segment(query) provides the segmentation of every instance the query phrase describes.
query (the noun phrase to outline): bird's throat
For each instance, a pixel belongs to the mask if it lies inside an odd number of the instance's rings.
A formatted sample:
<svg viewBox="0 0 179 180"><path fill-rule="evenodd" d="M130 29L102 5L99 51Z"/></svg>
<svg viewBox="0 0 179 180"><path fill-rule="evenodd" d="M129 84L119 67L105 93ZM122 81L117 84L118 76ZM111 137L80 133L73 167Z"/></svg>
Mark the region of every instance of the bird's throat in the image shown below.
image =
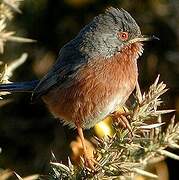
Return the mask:
<svg viewBox="0 0 179 180"><path fill-rule="evenodd" d="M143 48L143 43L139 42L135 42L135 43L130 44L123 47L119 53L123 60L124 59L130 60L134 61L138 59L140 55L141 56L142 54L144 49Z"/></svg>

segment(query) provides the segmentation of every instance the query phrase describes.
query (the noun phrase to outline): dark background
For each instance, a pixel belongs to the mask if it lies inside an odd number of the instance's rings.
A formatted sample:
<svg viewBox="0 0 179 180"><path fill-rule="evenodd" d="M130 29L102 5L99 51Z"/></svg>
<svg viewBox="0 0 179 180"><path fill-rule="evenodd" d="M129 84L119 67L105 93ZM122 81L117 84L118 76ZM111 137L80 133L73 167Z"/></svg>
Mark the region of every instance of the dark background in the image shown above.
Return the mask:
<svg viewBox="0 0 179 180"><path fill-rule="evenodd" d="M15 71L11 81L23 81L41 78L48 70L55 60L61 47L75 36L83 26L91 21L94 16L104 12L106 8L112 6L126 9L135 18L144 34L154 34L160 38L160 41L155 41L145 44L145 50L143 56L138 60L139 72L139 79L142 90L146 90L159 74L162 76L159 78L167 84L169 90L163 97L164 103L163 108L176 109L176 114L178 114L179 108L179 31L179 1L175 0L108 0L51 0L26 0L21 7L23 14L17 14L14 20L9 26L10 29L17 31L17 35L36 39L38 43L32 44L27 44L7 43L5 50L5 54L0 56L0 59L7 63L6 59L11 59L18 58L23 51L28 52L29 56L27 61ZM51 151L53 151L57 159L65 161L70 153L69 143L75 139L76 133L75 131L62 126L60 122L55 120L47 110L44 104L40 101L34 104L30 104L30 94L20 94L16 93L7 97L12 102L0 101L7 104L2 106L0 112L0 146L2 149L0 156L0 168L10 168L22 175L34 173L48 173L51 156ZM179 163L169 159L166 160L169 166L171 180L175 178L173 169L179 165ZM164 117L167 121L171 116L169 115ZM91 132L86 132L87 137Z"/></svg>

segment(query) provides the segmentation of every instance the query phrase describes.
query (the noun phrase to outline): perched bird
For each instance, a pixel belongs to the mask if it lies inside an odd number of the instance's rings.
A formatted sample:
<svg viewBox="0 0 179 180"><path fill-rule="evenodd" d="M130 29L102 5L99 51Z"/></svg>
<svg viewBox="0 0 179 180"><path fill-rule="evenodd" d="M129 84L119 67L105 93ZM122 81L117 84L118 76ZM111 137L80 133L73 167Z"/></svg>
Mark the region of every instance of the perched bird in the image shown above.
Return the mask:
<svg viewBox="0 0 179 180"><path fill-rule="evenodd" d="M62 120L71 127L76 127L83 146L85 160L88 165L92 166L91 160L87 153L82 129L87 129L92 127L103 119L108 115L115 112L116 108L124 104L134 89L136 85L138 77L137 59L143 53L143 46L142 42L157 38L154 36L150 37L142 35L139 27L136 22L126 10L122 9L118 9L111 7L103 14L97 16L87 25L82 29L76 37L61 48L58 58L56 62L48 73L39 81L5 84L0 85L0 91L32 91L32 101L41 97L52 114L56 117Z"/></svg>

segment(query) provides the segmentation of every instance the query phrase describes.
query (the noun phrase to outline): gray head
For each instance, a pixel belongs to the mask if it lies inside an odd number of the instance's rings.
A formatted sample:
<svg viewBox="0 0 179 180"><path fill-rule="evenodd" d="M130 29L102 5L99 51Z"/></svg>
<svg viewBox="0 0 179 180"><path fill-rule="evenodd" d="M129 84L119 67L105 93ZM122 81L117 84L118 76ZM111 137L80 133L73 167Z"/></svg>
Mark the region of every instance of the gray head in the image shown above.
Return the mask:
<svg viewBox="0 0 179 180"><path fill-rule="evenodd" d="M128 12L123 9L117 9L111 7L111 8L107 9L105 13L98 16L94 18L92 22L83 28L75 39L76 40L78 39L79 44L81 52L91 57L100 56L98 55L105 57L109 57L116 53L118 51L120 51L123 47L135 42L140 41L144 41L149 40L149 38L142 36L141 33L140 29L136 22L131 16Z"/></svg>

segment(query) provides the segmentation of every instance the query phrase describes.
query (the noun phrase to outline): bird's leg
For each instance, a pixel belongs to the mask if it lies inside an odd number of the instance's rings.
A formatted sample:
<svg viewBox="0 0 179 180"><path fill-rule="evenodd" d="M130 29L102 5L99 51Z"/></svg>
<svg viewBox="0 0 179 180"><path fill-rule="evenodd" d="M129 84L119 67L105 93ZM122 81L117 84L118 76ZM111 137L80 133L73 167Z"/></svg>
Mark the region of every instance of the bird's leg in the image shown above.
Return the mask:
<svg viewBox="0 0 179 180"><path fill-rule="evenodd" d="M87 151L86 144L85 146L85 141L82 128L79 126L77 126L77 130L81 141L84 153L84 157L85 163L86 166L93 170L95 170L94 165L94 164L98 163L91 157L89 157L89 155Z"/></svg>
<svg viewBox="0 0 179 180"><path fill-rule="evenodd" d="M119 123L120 124L125 128L127 128L129 132L130 132L132 137L133 137L133 134L132 129L128 120L127 117L129 114L130 113L125 112L121 112L123 113L116 111L112 113L111 116L115 122Z"/></svg>

